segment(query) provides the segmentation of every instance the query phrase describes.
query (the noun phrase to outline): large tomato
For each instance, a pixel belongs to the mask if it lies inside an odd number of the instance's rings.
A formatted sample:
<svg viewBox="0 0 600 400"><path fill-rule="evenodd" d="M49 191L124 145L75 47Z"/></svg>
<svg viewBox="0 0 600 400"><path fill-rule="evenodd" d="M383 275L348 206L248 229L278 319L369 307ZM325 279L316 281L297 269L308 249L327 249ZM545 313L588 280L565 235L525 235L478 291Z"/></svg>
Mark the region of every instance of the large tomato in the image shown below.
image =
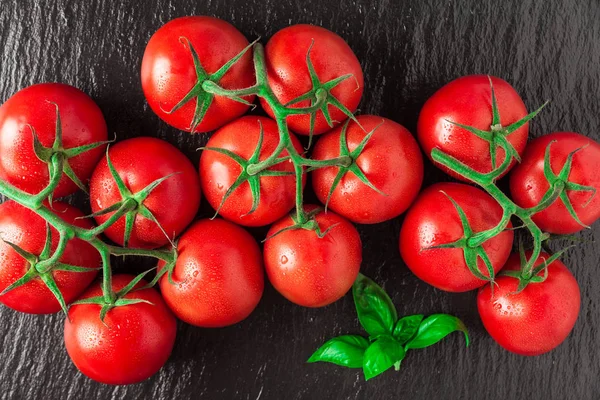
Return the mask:
<svg viewBox="0 0 600 400"><path fill-rule="evenodd" d="M380 193L369 187L352 172L346 172L333 192L328 205L331 209L354 222L366 224L378 223L396 217L406 210L418 194L423 178L423 161L418 144L409 131L402 126L388 119L369 115L357 116L360 126L351 121L346 131L347 147L350 153L356 149L369 132L377 128L358 157L353 158L353 163L364 175L373 186L383 193ZM336 158L340 156L340 137L344 127L338 127L320 138L313 151L313 158L320 160ZM316 169L312 174L315 193L321 202L326 203L332 185L339 171L338 166Z"/></svg>
<svg viewBox="0 0 600 400"><path fill-rule="evenodd" d="M101 111L92 99L80 90L69 85L57 83L43 83L31 86L21 90L8 99L0 108L0 178L24 191L33 194L40 192L49 182L48 165L39 159L34 151L33 129L44 147L51 148L55 140L57 120L56 115L58 106L61 121L63 148L70 149L107 140L107 128ZM104 152L105 144L68 159L68 163L79 180L85 183L90 176L96 164ZM75 192L79 187L64 174L53 194L55 198L62 197Z"/></svg>
<svg viewBox="0 0 600 400"><path fill-rule="evenodd" d="M160 285L161 291L167 304L180 319L192 325L203 327L221 327L231 325L241 321L250 315L261 299L264 287L264 276L261 253L258 245L252 236L242 228L230 222L220 219L209 220L205 219L196 222L182 235L177 244L177 259L172 275L172 284L166 274L161 278ZM165 262L161 262L158 266L163 267Z"/></svg>
<svg viewBox="0 0 600 400"><path fill-rule="evenodd" d="M263 176L259 177L260 193L258 207L251 213L253 198L249 182L244 182L231 193L219 211L220 215L238 224L248 226L260 226L269 224L279 219L292 209L295 203L295 177L293 164L288 160L272 167L268 171L286 171L293 174L289 176ZM263 131L263 140L259 157L260 162L271 155L279 143L277 124L268 117L245 116L230 123L218 130L209 140L206 147L224 149L232 152L247 161L252 157L258 143L261 127ZM200 174L202 191L213 208L217 210L224 196L243 171L242 166L227 155L209 149L203 151L200 161ZM302 146L295 136L290 135L297 152L302 153ZM287 151L283 151L279 157L287 156Z"/></svg>
<svg viewBox="0 0 600 400"><path fill-rule="evenodd" d="M487 75L472 75L459 78L445 85L426 101L420 113L418 121L418 138L425 153L431 159L431 150L437 148L452 156L478 172L485 173L492 171L492 166L489 143L470 132L449 122L449 121L466 125L485 131L490 131L492 122L492 97L489 79ZM498 106L501 125L505 127L527 116L527 110L521 98L512 86L500 78L491 77ZM528 124L526 124L507 136L508 141L521 156L524 151L528 136ZM500 165L505 158L505 151L498 147L496 155L496 166ZM445 172L461 180L466 179L454 172L442 167ZM511 166L516 162L513 158Z"/></svg>
<svg viewBox="0 0 600 400"><path fill-rule="evenodd" d="M351 112L355 111L360 101L363 91L363 74L359 61L347 43L335 33L318 26L299 24L282 29L270 39L265 48L269 84L278 100L283 103L289 102L314 89L307 64L307 54L310 48L310 58L319 81L323 84L348 74L353 75L332 88L330 93ZM287 117L289 128L298 134L308 135L310 131L310 115L297 115ZM321 134L331 129L320 110L316 116L313 134ZM337 125L348 117L332 104L328 108L332 121ZM290 105L295 108L311 106L311 100L306 100ZM273 117L273 111L262 97L261 104L268 114Z"/></svg>
<svg viewBox="0 0 600 400"><path fill-rule="evenodd" d="M156 138L148 137L138 137L122 141L110 147L108 155L118 174L132 194L136 194L153 182L168 175L174 174L157 186L142 203L154 216L167 234L172 238L180 234L194 218L198 210L200 202L200 187L198 175L191 162L176 148L167 142ZM97 212L109 207L122 200L117 184L110 171L105 157L97 166L90 181L90 200L92 211ZM137 214L129 242L130 247L156 248L168 243L168 239L156 223L142 215ZM124 244L125 216L104 231L106 236L120 245ZM99 225L107 220L113 213L96 216L96 220Z"/></svg>
<svg viewBox="0 0 600 400"><path fill-rule="evenodd" d="M266 272L271 283L284 297L296 304L308 307L321 307L332 303L342 297L352 286L359 272L362 256L362 244L357 230L351 223L334 213L321 211L314 217L321 232L327 232L321 239L314 230L296 229L281 231L295 224L291 216L286 216L272 226L268 233L264 248L264 256ZM316 206L309 205L304 207L307 212L315 210Z"/></svg>
<svg viewBox="0 0 600 400"><path fill-rule="evenodd" d="M538 138L529 143L526 150L521 164L515 168L510 177L510 188L514 201L520 206L526 208L535 207L551 187L544 174L544 161L546 149L550 144L550 165L554 175L559 175L564 166L570 153L580 148L572 157L572 163L567 179L567 197L577 216L583 224L590 225L600 217L600 144L582 135L572 132L555 132ZM570 214L562 199L557 199L547 208L533 216L534 221L543 231L559 234L567 234L577 232L584 228ZM586 186L594 190L571 190L568 183Z"/></svg>
<svg viewBox="0 0 600 400"><path fill-rule="evenodd" d="M188 131L193 127L193 121L196 108L201 106L207 99L204 92L198 86L200 98L195 96L178 109L171 112L178 103L197 85L210 78L198 77L190 45L197 54L201 67L207 75L214 74L249 45L248 40L232 25L222 20L206 16L190 16L175 19L162 26L151 38L146 48L142 61L141 73L142 89L151 108L161 119L178 129ZM194 132L207 132L217 128L245 113L249 106L221 96L215 96L200 123L194 128ZM248 50L216 83L227 89L236 89L248 87L254 84L254 70L252 60L252 50ZM245 97L246 101L252 102L254 97Z"/></svg>
<svg viewBox="0 0 600 400"><path fill-rule="evenodd" d="M46 224L45 220L32 211L12 201L6 201L0 205L0 237L4 240L0 242L0 292L15 282L31 269L32 265L11 248L5 241L15 244L24 250L36 256L41 254L46 241ZM76 299L88 286L97 274L96 268L100 266L100 257L98 252L89 244L79 239L73 239L68 242L65 250L59 261L63 263L82 267L90 268L90 272L71 272L56 270L50 272L67 305ZM13 309L23 312L37 314L48 314L60 311L61 307L58 301L38 275L27 283L8 292L0 297L0 302ZM83 217L83 213L76 208L65 203L54 201L52 207L53 211L67 223L86 229L92 228L92 224L87 219L76 219ZM52 239L52 252L56 249L59 237L58 231L51 227Z"/></svg>
<svg viewBox="0 0 600 400"><path fill-rule="evenodd" d="M400 250L402 258L416 276L439 289L452 292L462 292L472 290L483 285L487 282L473 275L465 261L463 248L431 248L440 245L453 243L465 236L459 213L447 196L451 197L464 211L472 231L476 233L493 228L501 221L503 212L501 207L491 196L479 189L465 184L449 183L439 183L431 186L422 192L405 216L400 235ZM513 231L507 230L486 241L482 246L490 261L494 272L499 271L510 255L514 235ZM489 272L482 259L477 257L477 267L482 274L489 277Z"/></svg>
<svg viewBox="0 0 600 400"><path fill-rule="evenodd" d="M147 301L113 308L106 315L103 322L100 318L101 305L95 304L80 304L72 306L65 321L64 332L65 346L72 361L81 372L90 378L105 384L120 385L136 383L148 378L157 372L166 362L171 353L176 337L176 319L167 307L159 294L154 288L129 292L124 299L141 299ZM116 292L125 287L135 276L120 274L112 277L112 289ZM103 295L100 284L91 287L80 299L85 299ZM136 287L141 287L147 283L142 280Z"/></svg>
<svg viewBox="0 0 600 400"><path fill-rule="evenodd" d="M575 325L580 310L580 291L577 282L571 273L561 261L556 260L547 267L547 279L541 283L529 283L522 292L516 293L519 282L516 278L505 276L498 276L492 292L490 285L484 286L478 293L477 301L480 317L487 331L497 343L509 351L522 355L539 355L554 349L565 340ZM519 254L513 254L509 259L504 270L519 270L521 266ZM550 255L542 253L535 265L542 265L544 259L548 259ZM531 257L531 251L525 255ZM540 272L540 276L544 276L544 272Z"/></svg>

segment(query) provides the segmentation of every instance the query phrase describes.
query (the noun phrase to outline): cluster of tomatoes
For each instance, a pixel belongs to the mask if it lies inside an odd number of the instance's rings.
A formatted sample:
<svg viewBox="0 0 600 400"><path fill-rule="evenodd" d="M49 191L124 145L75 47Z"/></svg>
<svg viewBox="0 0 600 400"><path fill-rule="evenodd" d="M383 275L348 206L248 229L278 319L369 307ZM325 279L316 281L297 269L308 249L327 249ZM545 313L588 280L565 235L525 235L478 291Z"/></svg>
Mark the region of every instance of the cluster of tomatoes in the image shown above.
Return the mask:
<svg viewBox="0 0 600 400"><path fill-rule="evenodd" d="M229 23L211 17L184 17L166 23L150 39L143 58L141 72L142 88L151 108L162 120L181 130L197 133L215 130L202 153L198 171L176 147L153 137L138 137L107 146L107 129L101 111L87 95L68 85L52 83L34 85L18 92L0 107L0 180L32 195L44 190L52 176L48 161L55 153L62 157L62 175L51 197L60 198L83 188L88 180L92 215L98 225L109 224L102 233L115 244L132 249L157 249L173 256L172 264L164 258L158 264L160 293L135 276L112 275L111 289L92 283L103 260L90 241L70 237L57 263L43 263L60 244L60 233L52 226L48 236L45 221L36 211L10 200L0 205L0 295L0 302L18 311L41 314L58 312L62 308L53 289L59 289L66 304L71 304L65 324L65 344L72 361L86 376L110 384L132 384L153 375L167 360L174 344L177 318L199 327L224 327L245 319L259 303L264 287L264 270L273 286L290 301L306 307L321 307L336 301L348 291L357 277L362 259L361 239L352 222L369 225L395 218L409 209L400 236L400 251L407 264L418 277L445 291L466 291L488 284L468 266L465 248L444 246L468 238L461 212L466 216L471 234L491 229L503 219L503 208L486 192L462 183L435 184L419 195L423 174L423 162L417 141L406 128L386 118L364 115L353 117L363 92L363 74L356 56L340 36L320 27L299 24L279 31L266 44L264 55L268 88L258 87L250 42ZM532 208L542 200L549 187L544 166L547 145L556 140L549 157L557 177L570 156L568 180L560 178L579 223L559 199L533 218L546 232L571 233L600 217L600 199L582 187L600 188L600 145L575 133L555 133L526 144L529 129L526 124L506 137L523 160L511 175L511 190L518 205ZM494 295L489 284L480 291L478 305L486 328L501 345L520 354L538 354L557 346L573 327L579 308L579 289L571 273L557 260L544 270L548 278L515 294L519 280L510 276L496 277ZM469 76L446 85L427 102L419 118L418 137L427 155L436 147L478 171L489 172L508 155L449 120L493 133L490 83L485 76ZM479 272L491 280L496 272L521 268L520 257L510 257L514 231L506 230L475 248ZM502 126L509 126L527 115L522 99L504 80L492 78ZM78 208L52 199L44 204L68 225L91 230L94 226ZM319 138L311 151L311 160L341 160L338 164L308 169L295 163L288 150L307 155L295 134ZM309 169L315 194L326 207L301 204L301 192ZM222 218L195 220L202 194ZM263 250L243 227L271 225ZM277 109L310 108L319 102L326 101L319 110L277 118ZM245 115L257 96L268 116ZM294 149L280 147L283 124L286 130ZM112 305L102 320L99 316L107 290ZM272 164L255 173L248 167L272 159ZM489 257L490 272L479 248ZM228 95L209 90L216 86ZM298 205L303 212L289 214Z"/></svg>

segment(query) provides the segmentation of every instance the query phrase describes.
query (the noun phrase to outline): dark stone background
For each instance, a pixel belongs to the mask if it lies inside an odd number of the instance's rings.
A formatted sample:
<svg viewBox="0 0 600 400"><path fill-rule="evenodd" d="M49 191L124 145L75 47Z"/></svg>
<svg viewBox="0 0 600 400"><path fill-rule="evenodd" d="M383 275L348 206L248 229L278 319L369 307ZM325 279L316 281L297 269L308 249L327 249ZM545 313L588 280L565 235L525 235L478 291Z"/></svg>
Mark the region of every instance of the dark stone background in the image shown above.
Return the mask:
<svg viewBox="0 0 600 400"><path fill-rule="evenodd" d="M103 111L111 133L115 131L119 139L142 135L158 136L178 145L196 163L200 156L195 150L207 137L179 132L160 121L146 105L140 86L139 69L145 45L152 33L168 20L182 15L209 14L229 20L251 40L261 35L265 42L276 30L297 22L319 24L336 32L348 41L364 67L366 89L361 106L364 113L375 113L396 120L414 132L419 109L430 94L446 82L464 74L489 73L511 81L531 110L548 98L553 101L531 126L532 137L556 130L574 130L600 140L598 129L600 118L600 5L597 0L580 1L514 0L495 1L301 0L109 1L105 0L36 2L17 0L0 0L0 103L24 86L45 81L61 81L81 88L95 99ZM389 291L401 314L447 312L461 317L470 329L473 343L467 350L458 334L433 347L410 353L399 372L389 372L365 384L361 372L324 364L308 365L303 362L326 339L339 334L360 332L350 295L324 309L307 309L291 305L268 286L258 309L244 322L226 329L206 330L181 324L174 352L166 366L149 381L129 387L112 387L94 383L78 373L65 352L62 337L63 315L36 317L16 313L4 307L0 308L0 399L187 399L360 399L600 399L599 360L600 326L600 249L592 242L585 243L565 256L582 289L582 310L572 335L556 350L540 357L525 358L503 351L485 332L476 312L475 293L447 294L434 289L416 279L402 263L397 246L401 217L385 224L359 227L364 244L363 272L380 283ZM446 178L428 163L426 167L426 184ZM140 271L148 264L131 259L117 268ZM600 232L600 223L581 235L589 240ZM83 195L74 200L85 205ZM205 204L201 215L210 215Z"/></svg>

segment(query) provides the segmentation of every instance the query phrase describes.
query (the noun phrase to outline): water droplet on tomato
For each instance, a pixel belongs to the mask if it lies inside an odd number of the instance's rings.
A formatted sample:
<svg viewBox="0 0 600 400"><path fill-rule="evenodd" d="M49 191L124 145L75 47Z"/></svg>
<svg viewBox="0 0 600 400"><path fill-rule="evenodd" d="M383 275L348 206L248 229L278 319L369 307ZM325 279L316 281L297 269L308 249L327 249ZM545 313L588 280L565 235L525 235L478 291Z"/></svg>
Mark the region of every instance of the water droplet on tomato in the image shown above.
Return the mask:
<svg viewBox="0 0 600 400"><path fill-rule="evenodd" d="M221 183L217 183L217 188L218 190L222 190L223 189L223 185Z"/></svg>
<svg viewBox="0 0 600 400"><path fill-rule="evenodd" d="M287 256L283 255L281 258L281 260L280 260L282 264L286 264L288 261L288 260Z"/></svg>

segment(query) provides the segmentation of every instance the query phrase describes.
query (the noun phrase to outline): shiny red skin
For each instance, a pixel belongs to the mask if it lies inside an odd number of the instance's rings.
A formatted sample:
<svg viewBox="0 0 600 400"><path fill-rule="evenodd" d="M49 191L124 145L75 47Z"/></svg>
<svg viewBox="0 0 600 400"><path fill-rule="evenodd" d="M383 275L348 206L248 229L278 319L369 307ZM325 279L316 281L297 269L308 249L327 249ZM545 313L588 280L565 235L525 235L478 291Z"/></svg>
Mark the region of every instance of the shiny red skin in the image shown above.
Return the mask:
<svg viewBox="0 0 600 400"><path fill-rule="evenodd" d="M46 224L45 220L32 211L10 200L0 204L0 237L4 240L10 242L35 255L40 255L44 247L46 236ZM95 278L97 271L92 269L100 266L100 255L91 245L79 239L73 239L68 242L64 253L59 262L89 268L90 272L82 273L62 271L54 271L52 275L67 304L77 299ZM1 296L0 302L13 309L21 312L35 314L49 314L59 312L62 307L42 280L38 277L22 286L16 288ZM19 279L30 269L31 265L7 244L0 240L0 292ZM54 201L53 206L54 212L68 223L86 229L94 227L88 219L75 219L84 215L80 210L65 203ZM58 231L51 227L52 237L52 250L56 249L59 237Z"/></svg>
<svg viewBox="0 0 600 400"><path fill-rule="evenodd" d="M172 275L173 285L169 282L167 274L160 279L160 288L166 303L179 319L196 326L210 328L223 327L237 323L248 317L258 304L262 296L264 288L264 273L261 253L258 245L252 236L242 228L230 222L220 219L205 219L196 222L182 235L177 244L178 258ZM165 266L160 262L159 267Z"/></svg>
<svg viewBox="0 0 600 400"><path fill-rule="evenodd" d="M103 323L99 317L101 306L97 304L85 304L71 306L64 328L64 337L66 349L75 366L86 376L98 382L114 385L121 385L137 383L146 379L153 375L165 364L171 353L176 337L176 319L167 307L160 295L155 289L150 288L127 293L123 298L130 299L143 299L153 304L144 303L115 307L107 313ZM121 274L112 277L112 285L114 292L122 289L135 277L131 275ZM102 295L101 285L95 284L80 298L84 299ZM147 283L142 280L136 287L141 287Z"/></svg>
<svg viewBox="0 0 600 400"><path fill-rule="evenodd" d="M460 248L427 249L431 247L454 242L464 237L464 231L457 211L444 192L456 201L465 213L473 232L476 233L493 228L502 220L502 208L491 196L479 189L468 185L455 183L437 183L424 190L406 214L400 234L400 253L405 263L417 277L439 289L451 292L465 292L482 286L487 282L474 276L468 268L464 259L464 251ZM483 243L483 247L491 262L495 273L500 270L510 255L514 236L514 231L505 231ZM478 257L478 268L484 275L489 276L488 270L482 260Z"/></svg>
<svg viewBox="0 0 600 400"><path fill-rule="evenodd" d="M529 143L526 150L521 163L512 172L510 176L510 190L515 203L524 208L534 207L539 203L550 186L544 175L544 159L546 148L553 141L557 141L551 145L550 162L553 172L558 175L565 163L569 153L577 149L582 148L574 155L568 181L582 185L594 187L597 191L596 195L588 191L567 191L568 196L579 219L586 225L590 225L600 218L600 144L580 134L572 132L555 132L535 139ZM571 217L562 200L557 199L551 206L533 216L534 222L544 231L557 234L569 234L577 232L585 228ZM588 203L592 195L592 200Z"/></svg>
<svg viewBox="0 0 600 400"><path fill-rule="evenodd" d="M362 246L360 237L355 227L345 219L332 212L316 214L316 220L322 232L336 224L323 238L319 238L315 231L300 229L288 230L266 240L264 247L265 266L268 278L277 291L293 303L307 307L322 307L332 303L344 296L352 286L359 272L362 259ZM267 235L271 236L294 223L290 216L286 216L272 226ZM309 205L304 207L307 212L317 207Z"/></svg>
<svg viewBox="0 0 600 400"><path fill-rule="evenodd" d="M255 211L248 214L252 207L253 200L249 183L245 182L236 189L227 199L219 211L221 216L237 224L247 226L263 226L274 222L289 212L295 206L295 175L275 177L263 176L260 180L261 189L259 205ZM259 158L262 161L271 155L279 143L279 135L276 122L269 118L256 116L245 116L230 123L218 130L209 140L205 147L221 148L229 150L247 160L251 157L258 143L261 123L263 131L263 142ZM201 157L199 167L202 192L215 211L220 205L225 194L242 172L242 166L226 155L208 150L204 150ZM273 166L270 170L294 172L294 167L290 160ZM294 135L290 134L292 142L298 153L303 153L302 145ZM287 151L283 151L279 157L288 156Z"/></svg>
<svg viewBox="0 0 600 400"><path fill-rule="evenodd" d="M317 75L322 83L324 83L347 74L353 74L354 78L348 78L332 89L330 93L352 112L356 111L364 89L363 74L360 64L352 50L344 40L336 34L324 28L312 25L298 24L280 30L270 39L265 48L268 79L269 84L278 100L284 104L310 91L313 87L307 65L306 58L310 45L315 41L310 52L310 57ZM289 128L299 134L308 135L310 131L310 115L297 115L287 117ZM321 111L318 111L314 128L314 134L321 134L331 129L327 123ZM328 106L332 121L337 125L348 118L336 106ZM273 112L265 100L261 98L261 105L270 116L274 117ZM294 108L310 106L310 101L306 100L293 105Z"/></svg>
<svg viewBox="0 0 600 400"><path fill-rule="evenodd" d="M351 172L345 174L331 196L328 208L356 223L371 224L382 222L396 217L405 211L417 196L423 180L423 161L417 141L407 129L391 120L371 115L361 115L356 118L362 127L351 121L346 134L349 151L354 151L366 135L379 125L375 132L355 162L373 185L386 195L383 195L370 188ZM340 139L342 127L338 127L319 138L311 157L318 160L340 157ZM339 170L336 166L318 169L312 172L313 189L321 202L325 204L333 182Z"/></svg>
<svg viewBox="0 0 600 400"><path fill-rule="evenodd" d="M143 203L153 214L166 232L173 238L180 234L193 220L198 210L201 196L197 171L187 157L168 142L152 137L138 137L119 142L109 148L108 154L117 172L131 192L135 194L154 181L170 174L174 174L156 187ZM90 200L92 211L97 212L123 200L107 165L106 158L103 158L97 166L90 181ZM154 222L139 215L136 218L129 242L129 247L155 248L165 245L168 241L164 234ZM126 217L122 217L104 231L105 236L122 246ZM94 217L99 225L107 220L113 213Z"/></svg>
<svg viewBox="0 0 600 400"><path fill-rule="evenodd" d="M34 153L32 127L44 147L53 147L56 131L56 107L53 103L57 104L59 109L62 129L63 147L68 149L107 140L107 127L101 111L94 101L87 95L75 87L59 83L43 83L30 86L19 91L6 101L0 108L0 179L29 193L36 194L46 187L49 181L48 165L40 160ZM69 164L82 182L86 183L98 161L104 153L106 147L103 145L68 159ZM54 198L59 198L76 192L78 188L76 184L63 174L54 193Z"/></svg>
<svg viewBox="0 0 600 400"><path fill-rule="evenodd" d="M547 353L561 344L572 331L580 311L580 289L573 275L561 261L557 260L548 265L548 278L543 283L530 283L524 290L517 294L518 280L511 277L497 276L493 294L488 284L478 291L477 303L480 316L485 328L495 341L507 350L520 355L532 356ZM519 254L514 253L509 259L504 270L520 270ZM542 258L547 259L551 256L542 252L536 264L541 266ZM526 257L532 256L530 251ZM545 275L540 271L540 276Z"/></svg>
<svg viewBox="0 0 600 400"><path fill-rule="evenodd" d="M249 45L248 41L237 29L227 22L220 19L207 16L188 16L171 20L154 33L148 43L142 60L141 73L142 88L149 105L156 114L164 121L175 128L189 132L197 100L193 99L173 113L167 113L197 84L197 77L190 49L185 41L180 40L184 37L188 39L197 53L202 66L208 75L214 73ZM211 131L242 115L248 110L249 106L220 96L215 96L201 123L195 128L194 132L206 132ZM226 89L239 89L251 86L255 83L251 49L232 67L217 84ZM254 101L254 96L243 97L250 102Z"/></svg>
<svg viewBox="0 0 600 400"><path fill-rule="evenodd" d="M430 97L424 105L419 116L417 129L419 141L426 155L431 159L432 148L437 148L454 157L479 172L486 173L491 171L492 167L489 143L464 129L452 124L448 121L459 123L487 131L491 130L492 116L492 100L489 80L487 75L472 75L459 78L445 85ZM491 77L499 109L501 124L505 127L527 116L527 110L520 96L510 84L498 77ZM528 136L528 124L526 124L506 137L521 156L524 152ZM505 158L504 149L498 148L496 157L498 167ZM436 165L455 178L466 181L464 177L440 165ZM512 159L511 168L517 162Z"/></svg>

